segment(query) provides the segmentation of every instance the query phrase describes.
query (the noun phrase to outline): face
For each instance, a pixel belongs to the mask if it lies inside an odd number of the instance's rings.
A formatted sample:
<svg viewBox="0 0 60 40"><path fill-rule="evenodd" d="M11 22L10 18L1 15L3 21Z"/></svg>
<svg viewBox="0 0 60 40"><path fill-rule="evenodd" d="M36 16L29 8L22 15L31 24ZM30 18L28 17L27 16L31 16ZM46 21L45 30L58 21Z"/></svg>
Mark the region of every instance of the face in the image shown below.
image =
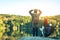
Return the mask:
<svg viewBox="0 0 60 40"><path fill-rule="evenodd" d="M34 13L37 13L37 9L34 9Z"/></svg>

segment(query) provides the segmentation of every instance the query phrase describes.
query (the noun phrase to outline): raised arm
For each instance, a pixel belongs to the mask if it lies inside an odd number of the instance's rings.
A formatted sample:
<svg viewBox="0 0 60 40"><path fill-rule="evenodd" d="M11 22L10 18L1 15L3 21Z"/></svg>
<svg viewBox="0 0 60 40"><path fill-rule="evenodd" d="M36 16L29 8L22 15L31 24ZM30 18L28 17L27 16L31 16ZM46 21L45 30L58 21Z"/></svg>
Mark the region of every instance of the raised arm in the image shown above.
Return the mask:
<svg viewBox="0 0 60 40"><path fill-rule="evenodd" d="M34 10L30 10L29 12L32 16L33 15L32 11Z"/></svg>
<svg viewBox="0 0 60 40"><path fill-rule="evenodd" d="M39 9L37 13L40 17L41 12L42 13Z"/></svg>

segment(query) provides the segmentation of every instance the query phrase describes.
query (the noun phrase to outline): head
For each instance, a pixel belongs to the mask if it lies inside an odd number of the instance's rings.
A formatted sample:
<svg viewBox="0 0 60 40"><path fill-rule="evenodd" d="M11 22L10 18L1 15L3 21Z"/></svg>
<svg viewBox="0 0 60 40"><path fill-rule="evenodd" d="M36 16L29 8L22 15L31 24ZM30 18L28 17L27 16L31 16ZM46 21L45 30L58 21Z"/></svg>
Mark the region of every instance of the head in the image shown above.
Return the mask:
<svg viewBox="0 0 60 40"><path fill-rule="evenodd" d="M37 9L34 9L34 13L39 14L41 14L41 10Z"/></svg>
<svg viewBox="0 0 60 40"><path fill-rule="evenodd" d="M41 14L41 10L37 9L33 9L28 12L32 15L34 14L39 15Z"/></svg>

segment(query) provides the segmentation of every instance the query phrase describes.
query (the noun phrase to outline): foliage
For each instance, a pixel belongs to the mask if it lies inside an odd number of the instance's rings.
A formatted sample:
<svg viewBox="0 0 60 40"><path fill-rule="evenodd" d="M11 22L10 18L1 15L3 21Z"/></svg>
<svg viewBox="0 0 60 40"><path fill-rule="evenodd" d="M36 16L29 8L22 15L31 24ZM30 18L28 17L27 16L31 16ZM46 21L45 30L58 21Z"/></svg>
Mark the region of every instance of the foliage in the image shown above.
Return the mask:
<svg viewBox="0 0 60 40"><path fill-rule="evenodd" d="M3 37L5 33L6 34L9 36L9 35L12 36L16 37L19 36L19 37L24 36L31 36L32 34L32 28L31 30L32 26L31 17L29 16L24 16L14 15L4 14L0 14L0 32ZM57 19L53 19L53 17L49 16L51 17L46 16L46 19L47 18L49 23L52 23L55 28L56 28L57 21L58 22L60 22L58 19L60 19L60 18L57 18L57 16L53 16ZM45 17L40 17L40 21L38 22L40 22L40 26L44 25L44 19ZM60 17L60 16L59 15L59 17ZM21 30L21 28L22 28L22 29Z"/></svg>

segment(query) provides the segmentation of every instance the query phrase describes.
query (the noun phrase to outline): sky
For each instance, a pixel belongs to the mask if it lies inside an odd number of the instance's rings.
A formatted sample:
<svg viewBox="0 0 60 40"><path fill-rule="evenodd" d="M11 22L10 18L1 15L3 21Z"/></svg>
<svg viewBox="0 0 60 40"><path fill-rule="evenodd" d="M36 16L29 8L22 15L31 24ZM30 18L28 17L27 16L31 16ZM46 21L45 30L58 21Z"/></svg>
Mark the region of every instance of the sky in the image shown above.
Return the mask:
<svg viewBox="0 0 60 40"><path fill-rule="evenodd" d="M34 9L40 9L42 12L41 16L49 16L60 15L60 0L0 0L0 14L10 14L19 15L26 16L30 16L29 11L29 10Z"/></svg>

